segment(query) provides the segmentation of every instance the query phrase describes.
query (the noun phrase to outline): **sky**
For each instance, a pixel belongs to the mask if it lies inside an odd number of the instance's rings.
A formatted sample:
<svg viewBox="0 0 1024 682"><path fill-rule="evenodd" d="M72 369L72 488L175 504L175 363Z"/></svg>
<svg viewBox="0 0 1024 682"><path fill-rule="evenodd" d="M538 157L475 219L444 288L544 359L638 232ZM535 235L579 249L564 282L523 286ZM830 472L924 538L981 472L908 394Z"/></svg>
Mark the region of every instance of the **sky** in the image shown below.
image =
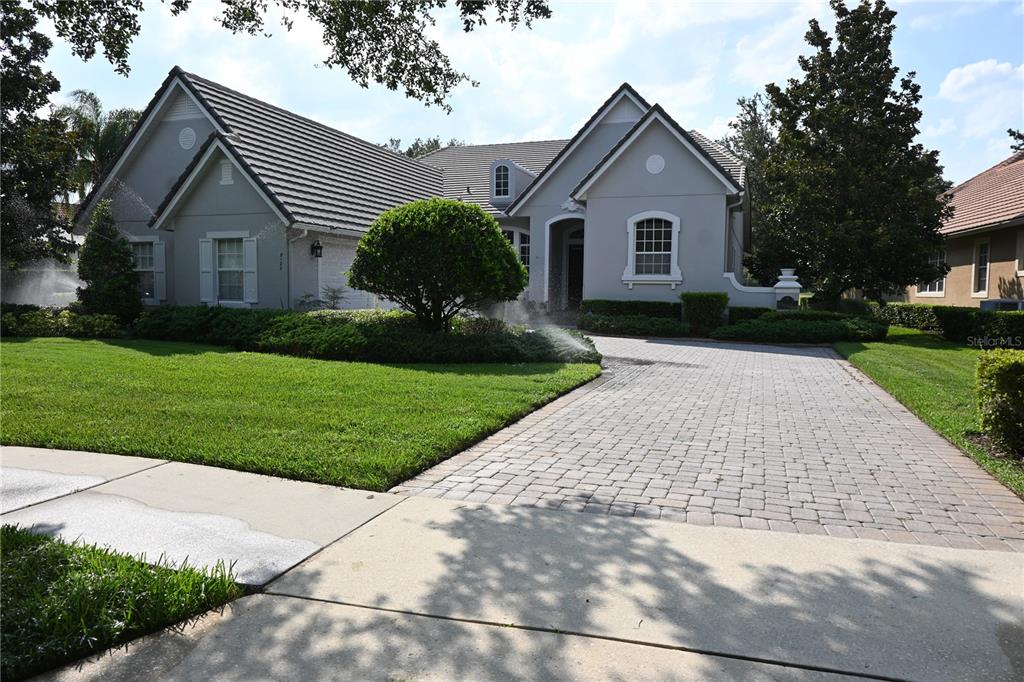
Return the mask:
<svg viewBox="0 0 1024 682"><path fill-rule="evenodd" d="M318 26L300 16L290 32L279 26L274 13L267 22L271 37L233 35L215 22L220 2L195 0L189 12L173 18L164 3L148 2L140 21L142 28L131 49L129 78L117 74L101 54L84 63L58 38L46 63L63 84L53 102L60 103L73 88L96 91L107 108L144 108L173 65L373 142L435 136L479 143L570 138L622 81L629 81L650 103L658 102L683 126L719 138L736 112L736 100L798 74L797 56L810 52L803 38L812 17L830 31L834 22L827 3L810 0L783 2L699 2L640 0L577 2L549 0L553 17L513 31L495 21L466 35L451 8L441 11L431 32L458 68L480 83L459 85L450 99L451 114L375 85L362 90L342 70L321 65L326 53ZM939 151L947 179L960 183L1010 155L1007 127L1024 128L1024 0L973 2L902 1L889 3L897 11L893 61L904 71L915 71L923 93L920 142Z"/></svg>

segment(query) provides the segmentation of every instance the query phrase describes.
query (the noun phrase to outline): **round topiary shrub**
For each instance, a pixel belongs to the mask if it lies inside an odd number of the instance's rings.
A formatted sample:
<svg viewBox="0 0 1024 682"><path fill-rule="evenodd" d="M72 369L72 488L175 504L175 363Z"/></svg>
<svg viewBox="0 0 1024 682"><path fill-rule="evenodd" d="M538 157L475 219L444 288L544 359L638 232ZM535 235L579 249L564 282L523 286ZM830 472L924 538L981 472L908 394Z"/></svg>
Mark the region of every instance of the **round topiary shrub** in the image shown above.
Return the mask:
<svg viewBox="0 0 1024 682"><path fill-rule="evenodd" d="M482 304L514 300L527 285L527 272L495 220L478 206L457 201L436 198L416 201L389 210L380 215L360 241L349 274L349 285L387 298L413 314L422 329L437 331L450 329L452 320L460 311L479 308Z"/></svg>

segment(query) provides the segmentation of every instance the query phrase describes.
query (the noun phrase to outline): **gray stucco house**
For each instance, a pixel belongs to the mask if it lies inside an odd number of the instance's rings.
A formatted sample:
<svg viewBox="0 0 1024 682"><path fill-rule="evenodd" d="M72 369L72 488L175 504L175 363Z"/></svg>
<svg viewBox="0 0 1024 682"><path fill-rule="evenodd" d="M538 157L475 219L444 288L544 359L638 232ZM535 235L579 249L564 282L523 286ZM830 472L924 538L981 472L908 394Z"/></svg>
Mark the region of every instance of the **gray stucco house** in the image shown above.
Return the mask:
<svg viewBox="0 0 1024 682"><path fill-rule="evenodd" d="M343 287L358 239L382 210L419 198L442 196L478 204L495 217L531 273L525 298L553 309L573 309L583 298L674 300L683 290L728 292L734 305L776 305L773 288L740 285L742 255L750 234L742 162L697 132L684 130L658 105L651 106L627 83L618 88L572 139L445 148L414 160L175 68L170 71L102 182L84 199L76 221L84 227L98 198L110 197L120 229L132 240L146 303L292 308L304 297L318 297L325 287ZM346 288L343 308L387 306L370 294Z"/></svg>

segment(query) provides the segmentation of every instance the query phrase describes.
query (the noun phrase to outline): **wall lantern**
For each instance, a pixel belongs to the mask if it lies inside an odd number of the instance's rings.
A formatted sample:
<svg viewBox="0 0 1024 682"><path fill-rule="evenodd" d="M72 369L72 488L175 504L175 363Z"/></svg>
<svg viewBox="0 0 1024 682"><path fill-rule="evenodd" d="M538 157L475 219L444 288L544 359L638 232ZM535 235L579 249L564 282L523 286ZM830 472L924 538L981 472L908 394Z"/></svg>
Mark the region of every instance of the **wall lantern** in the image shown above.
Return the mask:
<svg viewBox="0 0 1024 682"><path fill-rule="evenodd" d="M319 240L316 240L311 246L311 253L313 257L317 258L321 258L323 255L323 247Z"/></svg>

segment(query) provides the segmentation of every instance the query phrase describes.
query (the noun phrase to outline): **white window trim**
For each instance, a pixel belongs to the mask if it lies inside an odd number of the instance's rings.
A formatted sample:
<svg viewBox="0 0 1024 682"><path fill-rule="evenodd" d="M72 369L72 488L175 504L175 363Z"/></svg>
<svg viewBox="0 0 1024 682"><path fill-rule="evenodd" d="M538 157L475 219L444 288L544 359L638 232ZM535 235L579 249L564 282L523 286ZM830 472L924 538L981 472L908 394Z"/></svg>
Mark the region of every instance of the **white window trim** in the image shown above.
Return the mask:
<svg viewBox="0 0 1024 682"><path fill-rule="evenodd" d="M216 304L225 307L249 307L245 301L244 286L245 266L244 261L245 237L239 236L211 236L219 233L206 233L213 241L213 282L214 300ZM240 239L242 266L238 268L224 269L220 267L219 254L220 242L235 239ZM222 271L237 272L241 273L243 282L242 287L242 297L238 299L225 300L220 298L220 276Z"/></svg>
<svg viewBox="0 0 1024 682"><path fill-rule="evenodd" d="M1016 260L1015 275L1018 277L1024 277L1024 227L1017 230L1016 241Z"/></svg>
<svg viewBox="0 0 1024 682"><path fill-rule="evenodd" d="M246 230L212 231L205 233L204 238L212 241L212 257L213 261L211 273L212 279L212 300L209 304L227 307L248 308L253 307L252 302L244 300L244 280L245 276L244 259L245 240L250 237L250 231ZM218 295L219 288L217 279L218 275L216 241L225 239L243 239L243 300L221 300Z"/></svg>
<svg viewBox="0 0 1024 682"><path fill-rule="evenodd" d="M944 298L947 284L947 276L942 276L942 290L936 292L922 291L920 283L917 287L917 297L926 298ZM941 264L945 264L947 255L945 250L941 250Z"/></svg>
<svg viewBox="0 0 1024 682"><path fill-rule="evenodd" d="M647 211L630 216L626 221L627 243L627 261L622 278L622 282L632 289L634 284L670 284L672 289L682 282L682 275L679 265L679 237L681 226L681 222L678 216L662 211ZM672 225L672 231L670 265L670 273L666 275L639 275L635 274L636 253L635 234L636 224L641 221L654 218L669 221Z"/></svg>
<svg viewBox="0 0 1024 682"><path fill-rule="evenodd" d="M500 225L500 228L503 233L510 232L513 236L513 240L509 243L512 245L517 256L522 263L522 235L529 237L530 233L528 229ZM523 263L529 273L530 265L527 263Z"/></svg>
<svg viewBox="0 0 1024 682"><path fill-rule="evenodd" d="M210 239L229 239L246 238L250 236L250 231L246 230L241 230L237 231L213 231L205 233L205 238Z"/></svg>
<svg viewBox="0 0 1024 682"><path fill-rule="evenodd" d="M147 242L155 244L161 241L155 236L144 236L128 235L128 241L133 243L138 242ZM159 305L160 301L157 297L152 298L140 298L145 305ZM156 264L154 260L154 266L152 270L147 270L154 273L154 295L156 292L156 285L155 281L156 273ZM139 269L135 271L141 272Z"/></svg>
<svg viewBox="0 0 1024 682"><path fill-rule="evenodd" d="M501 163L495 166L492 179L492 190L494 198L509 198L511 195L511 170L508 164ZM505 185L506 190L505 193L498 193L497 189L498 179L498 169L504 168L506 172Z"/></svg>
<svg viewBox="0 0 1024 682"><path fill-rule="evenodd" d="M971 278L970 287L972 298L988 298L988 288L991 274L992 256L990 239L986 238L975 240L973 245ZM986 271L985 286L983 290L979 291L975 291L975 285L977 278L978 257L979 249L981 244L988 244L988 261L986 265Z"/></svg>

